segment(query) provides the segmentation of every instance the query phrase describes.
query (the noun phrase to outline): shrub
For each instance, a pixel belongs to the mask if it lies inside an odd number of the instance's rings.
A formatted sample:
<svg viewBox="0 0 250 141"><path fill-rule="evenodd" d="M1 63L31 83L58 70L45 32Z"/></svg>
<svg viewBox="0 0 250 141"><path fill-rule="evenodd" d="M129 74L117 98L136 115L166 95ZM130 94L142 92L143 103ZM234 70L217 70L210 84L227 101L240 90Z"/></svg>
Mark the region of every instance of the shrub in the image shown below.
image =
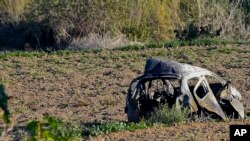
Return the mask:
<svg viewBox="0 0 250 141"><path fill-rule="evenodd" d="M249 13L248 6L246 0L238 0L234 1L230 0L223 0L219 1L209 0L200 1L190 0L181 0L178 14L180 17L181 23L180 21L176 29L179 30L184 31L184 28L187 33L191 33L188 30L196 28L200 30L206 29L204 30L211 33L204 34L202 35L208 37L215 36L219 36L223 38L229 38L233 39L238 38L245 39L249 39L249 24L247 21L247 17L249 17ZM193 23L194 26L189 27L190 23Z"/></svg>

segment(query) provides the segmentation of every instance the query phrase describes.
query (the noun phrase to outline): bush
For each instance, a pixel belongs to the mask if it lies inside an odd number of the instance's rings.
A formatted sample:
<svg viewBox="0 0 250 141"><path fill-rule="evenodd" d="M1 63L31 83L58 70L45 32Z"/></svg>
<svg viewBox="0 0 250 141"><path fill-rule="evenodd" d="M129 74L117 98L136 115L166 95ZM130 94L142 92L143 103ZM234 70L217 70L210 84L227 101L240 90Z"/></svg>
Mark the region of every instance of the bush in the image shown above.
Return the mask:
<svg viewBox="0 0 250 141"><path fill-rule="evenodd" d="M190 24L186 25L187 26L183 28L185 29L175 30L174 30L177 39L186 40L190 40L204 38L213 38L217 36L220 36L222 31L222 28L217 29L213 29L212 25L200 26L196 24L198 23L192 22Z"/></svg>
<svg viewBox="0 0 250 141"><path fill-rule="evenodd" d="M180 9L178 13L180 17L180 21L176 29L179 30L184 31L185 28L188 33L190 29L201 28L205 29L205 31L210 33L202 35L207 37L211 37L211 32L213 37L215 35L219 36L223 38L232 39L238 38L245 39L249 40L250 35L249 33L249 24L246 18L250 16L246 0L239 0L235 1L229 0L214 1L206 0L202 1L190 0L181 0L180 3ZM194 23L195 26L189 27L190 23Z"/></svg>

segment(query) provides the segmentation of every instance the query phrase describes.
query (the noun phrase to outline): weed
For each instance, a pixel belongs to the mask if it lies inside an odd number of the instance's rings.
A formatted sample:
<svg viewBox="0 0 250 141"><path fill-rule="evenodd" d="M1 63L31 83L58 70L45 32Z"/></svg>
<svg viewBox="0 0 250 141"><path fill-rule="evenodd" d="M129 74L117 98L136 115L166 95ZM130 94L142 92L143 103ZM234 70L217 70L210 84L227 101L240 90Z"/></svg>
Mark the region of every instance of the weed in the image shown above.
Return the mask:
<svg viewBox="0 0 250 141"><path fill-rule="evenodd" d="M32 121L27 125L27 129L31 136L30 141L49 140L58 140L62 141L77 140L80 138L82 133L81 128L77 127L79 126L71 125L67 125L61 121L52 117L48 116L45 116L44 118L44 122L36 121Z"/></svg>
<svg viewBox="0 0 250 141"><path fill-rule="evenodd" d="M162 105L155 111L154 116L151 116L148 120L153 123L162 123L168 125L172 125L170 124L182 122L186 120L188 115L188 110L186 109L182 109L170 108L164 105Z"/></svg>
<svg viewBox="0 0 250 141"><path fill-rule="evenodd" d="M61 121L52 117L48 116L45 116L43 122L34 120L34 121L29 122L27 126L27 129L31 136L29 140L31 141L48 140L59 140L61 141L76 140L82 137L82 130L77 126L72 126L67 125ZM113 132L122 131L133 131L137 129L142 129L147 128L152 126L154 125L150 123L145 121L140 121L142 122L136 123L116 122L102 123L98 125L94 125L85 129L85 136L94 136L106 134Z"/></svg>
<svg viewBox="0 0 250 141"><path fill-rule="evenodd" d="M143 129L148 128L153 126L154 125L149 122L145 121L142 121L138 123L132 123L120 122L116 122L102 123L98 125L94 125L91 127L87 128L85 132L86 132L85 135L92 136L94 136L106 134L113 132L124 131L135 131L137 129Z"/></svg>

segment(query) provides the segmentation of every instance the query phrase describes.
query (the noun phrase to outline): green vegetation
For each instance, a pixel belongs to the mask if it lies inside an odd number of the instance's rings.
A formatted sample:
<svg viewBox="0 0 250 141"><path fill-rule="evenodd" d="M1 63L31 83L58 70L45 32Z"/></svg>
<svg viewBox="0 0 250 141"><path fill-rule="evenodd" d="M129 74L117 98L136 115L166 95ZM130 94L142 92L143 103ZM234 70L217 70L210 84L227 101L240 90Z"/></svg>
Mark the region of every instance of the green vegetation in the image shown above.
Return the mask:
<svg viewBox="0 0 250 141"><path fill-rule="evenodd" d="M80 40L86 38L90 40L89 35L101 36L103 40L105 37L114 38L122 34L131 41L138 41L142 42L153 41L164 41L174 39L189 39L212 38L217 36L221 39L234 39L249 40L249 25L250 23L249 0L242 0L238 1L226 0L219 1L213 0L205 0L201 1L191 0L138 0L133 1L129 0L120 0L116 1L110 0L101 2L97 0L86 1L78 0L39 0L0 0L0 46L6 49L15 47L21 49L39 48L45 50L47 46L53 50L62 49L76 39ZM3 35L10 35L9 39Z"/></svg>
<svg viewBox="0 0 250 141"><path fill-rule="evenodd" d="M49 116L45 116L44 118L44 122L36 121L32 121L27 125L27 129L31 136L29 140L32 141L48 140L52 141L56 140L55 141L59 140L62 141L80 140L82 132L82 130L80 127L64 123L63 122L59 120Z"/></svg>
<svg viewBox="0 0 250 141"><path fill-rule="evenodd" d="M143 129L148 128L153 126L153 123L151 123L147 121L142 121L138 123L132 123L118 122L114 122L102 123L98 125L94 125L87 129L86 129L85 133L86 131L85 135L90 136L94 136L106 134L113 132L124 131L135 131L137 129Z"/></svg>
<svg viewBox="0 0 250 141"><path fill-rule="evenodd" d="M33 121L32 121L27 125L27 129L31 136L30 140L34 141L39 140L45 139L46 140L63 140L61 141L75 140L79 139L83 136L87 137L107 134L112 132L127 131L134 131L138 129L142 129L149 128L154 126L158 126L155 123L163 125L171 125L175 123L181 122L187 119L183 112L177 112L177 115L173 115L176 110L166 110L160 109L159 113L157 110L157 117L153 117L148 120L143 120L138 123L131 123L114 121L112 122L102 123L90 126L83 127L83 129L80 128L80 126L67 125L59 120L51 117L45 117L45 122ZM161 115L159 114L161 111Z"/></svg>
<svg viewBox="0 0 250 141"><path fill-rule="evenodd" d="M185 46L204 46L219 45L221 46L229 44L239 44L237 45L244 44L250 44L250 42L249 41L233 40L223 40L215 38L206 38L202 39L186 40L173 40L162 42L149 43L144 45L130 45L122 47L116 48L113 50L121 50L125 51L134 50L138 50L148 48L171 48Z"/></svg>
<svg viewBox="0 0 250 141"><path fill-rule="evenodd" d="M80 126L75 126L66 124L59 120L52 117L46 116L44 118L44 122L36 121L32 121L27 125L27 129L31 136L30 140L34 141L39 140L45 139L46 140L60 140L65 141L72 140L76 140L82 137L83 136L89 137L90 136L94 136L107 134L112 132L125 131L134 131L138 129L143 129L148 128L159 125L159 124L164 125L171 125L175 123L184 122L187 118L187 113L189 113L185 110L170 109L164 106L161 106L159 110L156 111L155 115L151 117L148 119L140 121L141 122L136 123L130 122L132 123L114 121L105 123L95 124L91 126L86 126L81 129Z"/></svg>
<svg viewBox="0 0 250 141"><path fill-rule="evenodd" d="M113 132L124 131L134 131L137 129L141 129L148 128L153 126L153 124L149 122L142 121L138 123L134 123L116 122L103 123L95 125L83 127L78 126L64 123L61 121L55 118L47 116L45 116L43 121L33 121L29 122L27 126L27 130L31 136L29 140L31 141L48 140L58 140L63 141L76 140L80 140L81 137L85 136L85 137L101 135L106 134Z"/></svg>
<svg viewBox="0 0 250 141"><path fill-rule="evenodd" d="M135 51L153 48L151 49L158 48L174 48L178 47L195 46L207 47L212 46L217 46L234 45L232 44L239 45L249 45L250 41L236 40L224 40L216 38L204 38L204 39L184 40L173 40L162 42L153 42L142 45L131 45L123 46L112 49L93 48L76 50L76 51L65 49L66 50L61 50L50 53L38 51L29 52L21 51L14 51L16 52L7 51L0 54L0 59L4 59L12 57L36 57L41 58L41 57L49 54L61 56L70 55L70 54L79 52L79 51L83 53L96 53L104 51L119 51L117 50L124 51ZM231 50L225 49L227 50L227 52ZM221 49L217 51L221 52Z"/></svg>
<svg viewBox="0 0 250 141"><path fill-rule="evenodd" d="M3 111L3 113L2 118L5 123L10 123L10 113L8 109L8 97L5 92L4 87L4 85L0 83L0 107Z"/></svg>
<svg viewBox="0 0 250 141"><path fill-rule="evenodd" d="M95 125L88 129L86 134L92 136L94 136L102 134L107 134L111 132L124 131L134 131L137 129L141 129L148 128L154 126L163 125L167 126L187 120L188 116L188 112L185 108L184 110L173 108L169 108L163 105L159 109L155 111L155 114L148 119L145 119L139 122L140 123L135 123L131 122L131 123L120 122L116 122L102 123L99 125Z"/></svg>
<svg viewBox="0 0 250 141"><path fill-rule="evenodd" d="M187 109L176 109L175 107L173 108L169 108L169 107L165 105L161 105L158 110L156 110L154 114L149 118L149 122L156 123L161 123L167 125L172 125L173 123L177 123L182 122L186 120L187 120L188 116L188 112L189 113Z"/></svg>

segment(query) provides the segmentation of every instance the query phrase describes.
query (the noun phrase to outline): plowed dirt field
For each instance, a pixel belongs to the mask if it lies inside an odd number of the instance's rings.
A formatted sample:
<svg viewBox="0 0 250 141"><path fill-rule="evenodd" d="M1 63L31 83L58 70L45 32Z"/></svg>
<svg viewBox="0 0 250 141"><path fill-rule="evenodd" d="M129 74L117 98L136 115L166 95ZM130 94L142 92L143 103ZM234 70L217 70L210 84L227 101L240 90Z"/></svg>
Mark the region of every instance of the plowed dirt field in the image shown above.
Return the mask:
<svg viewBox="0 0 250 141"><path fill-rule="evenodd" d="M171 48L145 49L133 51L126 51L105 49L101 51L84 51L74 52L68 51L52 53L13 53L1 54L0 63L0 81L5 85L6 93L10 96L9 103L9 109L15 119L15 126L21 126L33 119L40 119L46 114L56 117L66 122L79 122L83 124L94 123L99 122L126 121L126 114L124 113L125 99L129 83L135 77L143 73L144 65L147 58L152 57L159 58L165 60L171 60L198 66L208 69L218 74L224 78L231 80L233 85L242 93L244 100L243 102L248 114L250 111L250 46L226 45L228 46L187 47ZM89 138L88 140L150 140L229 140L229 125L234 124L250 124L248 119L243 121L215 122L198 122L179 124L169 127L155 127L147 129L143 129L132 132L127 131L123 132L113 133L107 135Z"/></svg>

